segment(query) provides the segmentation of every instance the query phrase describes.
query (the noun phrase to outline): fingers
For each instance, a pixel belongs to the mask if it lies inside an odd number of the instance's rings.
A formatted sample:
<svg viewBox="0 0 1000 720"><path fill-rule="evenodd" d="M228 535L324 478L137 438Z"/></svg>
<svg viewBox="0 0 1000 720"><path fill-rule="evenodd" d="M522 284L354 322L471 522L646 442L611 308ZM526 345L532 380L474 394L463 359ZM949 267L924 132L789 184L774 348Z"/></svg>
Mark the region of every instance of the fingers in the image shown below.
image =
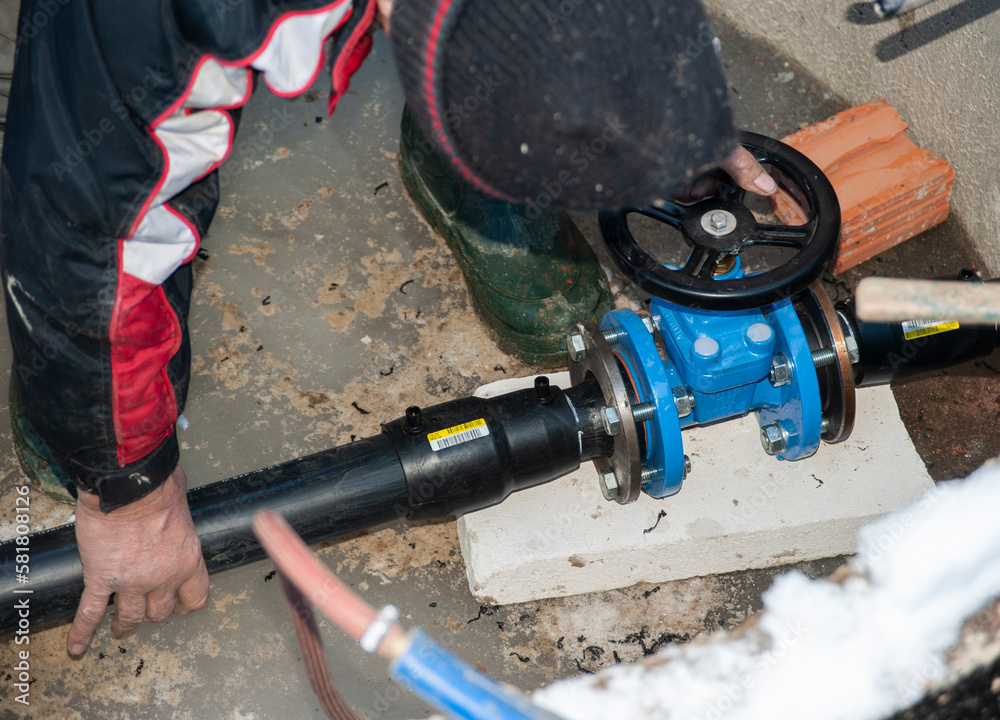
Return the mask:
<svg viewBox="0 0 1000 720"><path fill-rule="evenodd" d="M166 620L174 613L175 607L175 594L171 591L160 590L149 594L146 598L145 620L156 623L162 622Z"/></svg>
<svg viewBox="0 0 1000 720"><path fill-rule="evenodd" d="M104 614L108 604L110 593L85 586L80 602L67 638L67 650L71 656L79 656L83 654Z"/></svg>
<svg viewBox="0 0 1000 720"><path fill-rule="evenodd" d="M742 189L758 194L771 195L777 190L777 186L773 178L766 172L749 151L739 145L737 148L721 166Z"/></svg>
<svg viewBox="0 0 1000 720"><path fill-rule="evenodd" d="M115 593L115 611L112 616L110 626L111 631L114 636L119 638L134 629L142 622L146 615L146 598L145 594L127 593L120 591Z"/></svg>
<svg viewBox="0 0 1000 720"><path fill-rule="evenodd" d="M187 477L178 465L158 490L127 506L107 514L87 498L78 500L75 528L78 546L87 581L75 621L67 640L67 650L76 656L84 652L104 614L111 589L115 591L115 610L110 622L112 634L119 636L132 630L145 620L160 622L167 619L176 609L186 612L202 607L208 598L208 576L184 492ZM104 588L102 593L91 588Z"/></svg>
<svg viewBox="0 0 1000 720"><path fill-rule="evenodd" d="M176 605L174 611L180 614L186 614L204 607L209 597L209 580L206 566L202 557L196 573L178 588Z"/></svg>
<svg viewBox="0 0 1000 720"><path fill-rule="evenodd" d="M167 620L173 613L186 614L204 607L209 597L209 579L204 559L200 557L196 572L177 589L176 595L172 590L157 590L146 595L120 592L115 594L115 609L111 617L111 632L116 637L120 637L134 629L145 620L158 623ZM84 653L107 608L110 593L86 586L67 638L67 650L71 656L79 656Z"/></svg>

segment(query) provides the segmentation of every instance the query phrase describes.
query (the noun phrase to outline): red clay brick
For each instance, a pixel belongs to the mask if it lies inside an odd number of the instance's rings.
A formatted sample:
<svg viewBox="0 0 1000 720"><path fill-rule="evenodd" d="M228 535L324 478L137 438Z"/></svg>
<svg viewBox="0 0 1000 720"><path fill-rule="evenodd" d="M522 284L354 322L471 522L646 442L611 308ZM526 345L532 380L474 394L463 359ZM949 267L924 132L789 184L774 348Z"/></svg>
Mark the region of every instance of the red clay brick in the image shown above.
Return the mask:
<svg viewBox="0 0 1000 720"><path fill-rule="evenodd" d="M933 154L914 145L906 135L907 125L885 100L877 100L845 111L784 138L784 142L798 149L813 160L826 173L834 187L841 206L842 228L839 248L833 264L834 273L839 273L947 219L954 176L950 164ZM805 213L786 192L780 190L771 199L772 208L783 222L797 224L804 221Z"/></svg>

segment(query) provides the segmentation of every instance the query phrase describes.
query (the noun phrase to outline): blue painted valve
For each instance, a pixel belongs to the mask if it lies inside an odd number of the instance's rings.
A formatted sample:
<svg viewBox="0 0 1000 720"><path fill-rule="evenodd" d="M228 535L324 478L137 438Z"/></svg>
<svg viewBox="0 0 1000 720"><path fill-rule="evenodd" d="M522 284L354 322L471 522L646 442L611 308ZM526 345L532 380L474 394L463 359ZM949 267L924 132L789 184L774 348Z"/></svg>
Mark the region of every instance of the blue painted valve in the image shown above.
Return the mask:
<svg viewBox="0 0 1000 720"><path fill-rule="evenodd" d="M591 375L599 383L607 403L603 418L606 432L614 437L614 454L596 461L605 497L621 503L633 502L641 491L659 499L677 493L690 469L681 432L686 427L756 414L764 451L780 460L797 460L815 454L821 439L833 443L849 436L854 419L854 390L851 367L859 359L848 322L833 307L818 280L837 243L841 215L834 190L819 168L795 150L765 136L742 132L740 141L802 206L809 219L801 226L762 223L744 203L744 191L722 172L713 196L688 204L665 202L656 207L635 207L600 214L601 229L613 257L626 276L652 295L648 316L620 308L605 315L599 327L589 322L575 327L568 336L571 380L575 385ZM683 266L659 262L646 253L633 236L627 221L635 213L672 225L690 246ZM744 259L772 248L784 250L784 262L748 270Z"/></svg>

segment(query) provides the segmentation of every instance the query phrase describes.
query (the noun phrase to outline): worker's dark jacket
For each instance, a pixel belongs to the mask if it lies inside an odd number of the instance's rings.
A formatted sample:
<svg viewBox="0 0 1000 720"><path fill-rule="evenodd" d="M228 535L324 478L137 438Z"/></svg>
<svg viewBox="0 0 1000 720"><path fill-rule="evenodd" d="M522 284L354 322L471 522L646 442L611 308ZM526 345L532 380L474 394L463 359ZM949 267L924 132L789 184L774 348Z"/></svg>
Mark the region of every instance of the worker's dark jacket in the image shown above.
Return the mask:
<svg viewBox="0 0 1000 720"><path fill-rule="evenodd" d="M28 419L72 480L81 488L98 492L105 512L140 497L162 483L179 461L174 427L188 388L190 357L187 317L192 281L191 263L219 201L217 169L231 151L240 107L248 101L256 76L276 94L292 96L306 91L320 72L332 74L331 108L346 89L348 78L368 52L376 0L23 0L21 7L17 54L2 158L2 277L14 357L13 371Z"/></svg>

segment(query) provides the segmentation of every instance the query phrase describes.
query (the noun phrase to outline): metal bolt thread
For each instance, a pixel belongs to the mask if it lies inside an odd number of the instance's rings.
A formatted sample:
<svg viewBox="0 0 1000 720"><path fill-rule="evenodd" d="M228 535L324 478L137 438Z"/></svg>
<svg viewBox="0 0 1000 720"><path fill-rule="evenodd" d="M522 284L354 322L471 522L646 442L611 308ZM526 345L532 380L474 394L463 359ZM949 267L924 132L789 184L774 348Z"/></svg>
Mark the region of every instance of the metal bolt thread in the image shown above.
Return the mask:
<svg viewBox="0 0 1000 720"><path fill-rule="evenodd" d="M835 364L838 360L838 356L837 351L833 348L822 348L812 353L812 359L815 367L820 368Z"/></svg>
<svg viewBox="0 0 1000 720"><path fill-rule="evenodd" d="M635 423L644 422L653 418L655 414L656 410L654 403L650 402L645 402L632 406L632 416Z"/></svg>
<svg viewBox="0 0 1000 720"><path fill-rule="evenodd" d="M625 331L612 327L602 329L602 335L607 343L612 346L616 345L620 340L620 339L626 335Z"/></svg>
<svg viewBox="0 0 1000 720"><path fill-rule="evenodd" d="M642 465L640 472L640 480L643 484L651 481L655 479L658 474L656 470L645 465Z"/></svg>

